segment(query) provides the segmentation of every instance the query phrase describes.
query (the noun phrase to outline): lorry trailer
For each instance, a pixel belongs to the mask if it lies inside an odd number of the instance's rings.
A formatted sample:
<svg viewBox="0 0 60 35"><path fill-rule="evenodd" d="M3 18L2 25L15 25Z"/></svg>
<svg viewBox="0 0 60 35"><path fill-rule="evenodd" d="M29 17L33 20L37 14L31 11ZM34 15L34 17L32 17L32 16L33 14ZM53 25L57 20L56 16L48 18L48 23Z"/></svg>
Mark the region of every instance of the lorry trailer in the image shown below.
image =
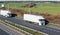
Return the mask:
<svg viewBox="0 0 60 35"><path fill-rule="evenodd" d="M35 15L29 14L24 14L24 16L23 20L30 22L37 23L39 25L45 25L45 18L42 16Z"/></svg>
<svg viewBox="0 0 60 35"><path fill-rule="evenodd" d="M8 10L0 10L0 15L7 17L11 17L11 12Z"/></svg>

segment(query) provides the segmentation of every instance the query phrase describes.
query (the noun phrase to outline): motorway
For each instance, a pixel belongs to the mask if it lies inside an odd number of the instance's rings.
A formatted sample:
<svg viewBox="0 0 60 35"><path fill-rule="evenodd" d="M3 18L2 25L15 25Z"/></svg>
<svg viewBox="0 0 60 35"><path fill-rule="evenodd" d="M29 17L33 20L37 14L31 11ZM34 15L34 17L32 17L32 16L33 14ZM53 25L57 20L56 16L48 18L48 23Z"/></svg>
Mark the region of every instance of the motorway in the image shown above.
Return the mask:
<svg viewBox="0 0 60 35"><path fill-rule="evenodd" d="M46 33L50 35L60 35L60 30L58 29L53 28L46 26L39 26L32 24L24 22L22 19L12 18L8 18L1 16L0 15L0 19L10 21L23 26L33 29L39 31Z"/></svg>
<svg viewBox="0 0 60 35"><path fill-rule="evenodd" d="M0 35L24 35L23 33L16 31L18 30L12 29L12 28L8 26L3 23L0 23Z"/></svg>

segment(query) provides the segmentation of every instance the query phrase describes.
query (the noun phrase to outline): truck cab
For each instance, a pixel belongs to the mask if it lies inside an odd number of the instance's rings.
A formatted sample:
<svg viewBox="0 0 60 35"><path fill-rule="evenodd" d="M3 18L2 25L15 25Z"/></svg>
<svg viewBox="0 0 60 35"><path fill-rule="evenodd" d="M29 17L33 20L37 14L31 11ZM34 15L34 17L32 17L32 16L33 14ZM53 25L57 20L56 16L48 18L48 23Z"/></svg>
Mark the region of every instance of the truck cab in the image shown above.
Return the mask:
<svg viewBox="0 0 60 35"><path fill-rule="evenodd" d="M39 25L45 25L45 19L39 19Z"/></svg>
<svg viewBox="0 0 60 35"><path fill-rule="evenodd" d="M4 16L6 17L11 17L11 13L7 13L8 14Z"/></svg>

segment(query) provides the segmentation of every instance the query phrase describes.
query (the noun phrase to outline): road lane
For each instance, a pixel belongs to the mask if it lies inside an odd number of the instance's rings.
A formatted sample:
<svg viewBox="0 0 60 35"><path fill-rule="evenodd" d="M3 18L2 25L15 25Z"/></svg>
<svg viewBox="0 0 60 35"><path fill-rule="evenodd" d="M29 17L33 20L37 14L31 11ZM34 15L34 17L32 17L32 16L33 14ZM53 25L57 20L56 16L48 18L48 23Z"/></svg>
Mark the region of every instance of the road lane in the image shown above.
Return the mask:
<svg viewBox="0 0 60 35"><path fill-rule="evenodd" d="M9 35L9 34L1 29L0 30L0 35Z"/></svg>
<svg viewBox="0 0 60 35"><path fill-rule="evenodd" d="M14 18L6 18L2 16L0 16L0 19L7 20L15 23L20 25L28 27L39 31L46 33L50 35L60 35L60 30L53 28L46 26L39 26L32 24L27 23L20 19Z"/></svg>
<svg viewBox="0 0 60 35"><path fill-rule="evenodd" d="M0 23L0 29L4 30L6 32L10 34L8 35L24 35L24 34L13 29L7 26L2 23Z"/></svg>

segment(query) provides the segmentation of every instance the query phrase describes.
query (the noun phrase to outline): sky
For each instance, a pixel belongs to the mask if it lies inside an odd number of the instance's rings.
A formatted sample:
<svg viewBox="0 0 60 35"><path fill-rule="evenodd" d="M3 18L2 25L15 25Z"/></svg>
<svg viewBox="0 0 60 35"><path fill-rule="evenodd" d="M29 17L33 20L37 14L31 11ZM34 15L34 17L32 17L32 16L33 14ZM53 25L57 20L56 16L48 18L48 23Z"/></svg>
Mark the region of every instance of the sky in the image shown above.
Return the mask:
<svg viewBox="0 0 60 35"><path fill-rule="evenodd" d="M0 0L1 1L60 1L60 0Z"/></svg>

